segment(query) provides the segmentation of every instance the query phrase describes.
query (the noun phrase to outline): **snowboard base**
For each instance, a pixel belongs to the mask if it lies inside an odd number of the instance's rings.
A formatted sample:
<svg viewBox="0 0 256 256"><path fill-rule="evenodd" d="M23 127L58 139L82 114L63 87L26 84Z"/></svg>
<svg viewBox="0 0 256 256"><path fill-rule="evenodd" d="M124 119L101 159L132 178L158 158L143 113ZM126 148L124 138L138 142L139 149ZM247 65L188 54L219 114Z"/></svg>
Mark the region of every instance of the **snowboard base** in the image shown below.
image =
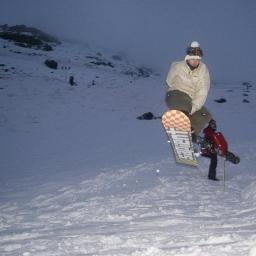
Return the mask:
<svg viewBox="0 0 256 256"><path fill-rule="evenodd" d="M163 114L162 119L162 123L168 138L168 141L172 146L175 157L177 163L185 164L193 166L197 166L198 164L195 155L192 142L191 131L191 124L189 119L183 112L176 110L169 110Z"/></svg>

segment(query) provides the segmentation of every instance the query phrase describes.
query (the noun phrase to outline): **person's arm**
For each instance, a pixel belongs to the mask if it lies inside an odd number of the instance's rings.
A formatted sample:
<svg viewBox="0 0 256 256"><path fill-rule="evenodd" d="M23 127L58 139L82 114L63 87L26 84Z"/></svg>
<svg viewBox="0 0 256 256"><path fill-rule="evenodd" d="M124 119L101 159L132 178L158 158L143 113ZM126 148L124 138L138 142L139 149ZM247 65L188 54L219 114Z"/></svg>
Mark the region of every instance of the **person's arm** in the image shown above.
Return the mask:
<svg viewBox="0 0 256 256"><path fill-rule="evenodd" d="M192 107L191 114L192 114L201 109L205 103L207 98L208 93L210 86L210 78L208 70L206 66L201 79L198 84L198 89L196 93L196 95L192 103Z"/></svg>
<svg viewBox="0 0 256 256"><path fill-rule="evenodd" d="M176 67L174 66L177 66L173 63L170 68L167 76L166 81L168 91L172 89L173 89L174 77L175 79L176 73Z"/></svg>

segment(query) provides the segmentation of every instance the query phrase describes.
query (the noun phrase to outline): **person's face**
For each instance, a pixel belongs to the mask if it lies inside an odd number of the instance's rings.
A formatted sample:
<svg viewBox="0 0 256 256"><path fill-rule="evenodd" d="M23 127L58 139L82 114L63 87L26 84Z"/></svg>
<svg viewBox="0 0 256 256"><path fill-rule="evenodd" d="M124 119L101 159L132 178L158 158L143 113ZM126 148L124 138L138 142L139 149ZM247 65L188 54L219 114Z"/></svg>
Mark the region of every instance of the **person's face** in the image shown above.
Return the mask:
<svg viewBox="0 0 256 256"><path fill-rule="evenodd" d="M200 60L198 59L189 59L188 61L189 65L190 65L195 68L199 66L200 62Z"/></svg>

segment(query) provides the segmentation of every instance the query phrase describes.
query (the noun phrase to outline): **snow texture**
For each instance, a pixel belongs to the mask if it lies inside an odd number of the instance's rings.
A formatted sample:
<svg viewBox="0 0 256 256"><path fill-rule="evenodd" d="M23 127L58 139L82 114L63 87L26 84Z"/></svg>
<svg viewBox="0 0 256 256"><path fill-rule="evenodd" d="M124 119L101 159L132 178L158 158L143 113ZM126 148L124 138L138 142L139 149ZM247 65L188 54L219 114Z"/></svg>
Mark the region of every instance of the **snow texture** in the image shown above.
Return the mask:
<svg viewBox="0 0 256 256"><path fill-rule="evenodd" d="M153 255L164 256L256 256L256 186L255 159L256 155L255 128L256 87L254 83L246 84L217 83L212 85L207 104L218 124L219 129L229 142L230 150L242 157L239 165L226 164L226 183L209 181L207 177L209 159L199 158L199 168L176 165L159 120L139 121L135 117L149 110L159 116L165 111L164 98L164 78L152 72L149 77L143 77L137 68L139 64L131 63L122 56L115 57L109 52L101 53L82 44L63 43L50 53L20 48L1 40L0 54L1 58L0 77L0 225L0 255L5 256L73 256L88 255L149 256ZM46 59L55 59L59 64L58 70L52 71L43 64ZM221 180L223 176L222 163L220 158L217 175ZM77 86L68 85L69 75L74 76ZM91 63L92 59L106 63L110 62L114 66ZM213 100L224 96L227 102L220 104ZM242 103L245 97L250 103Z"/></svg>

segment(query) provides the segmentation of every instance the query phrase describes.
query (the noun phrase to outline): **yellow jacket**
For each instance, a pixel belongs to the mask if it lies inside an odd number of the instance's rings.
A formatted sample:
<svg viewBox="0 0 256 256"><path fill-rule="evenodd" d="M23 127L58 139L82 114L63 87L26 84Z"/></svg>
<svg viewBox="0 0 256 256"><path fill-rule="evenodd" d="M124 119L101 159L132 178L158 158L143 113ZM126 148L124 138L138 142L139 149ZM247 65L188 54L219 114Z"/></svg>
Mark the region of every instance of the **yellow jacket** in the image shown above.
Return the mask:
<svg viewBox="0 0 256 256"><path fill-rule="evenodd" d="M166 83L167 81L168 91L174 90L178 90L183 92L189 95L192 100L192 107L191 114L199 110L205 103L208 93L210 86L210 79L209 72L207 66L203 63L201 61L199 67L192 71L187 64L185 60L184 61L176 62L172 64L167 76Z"/></svg>

